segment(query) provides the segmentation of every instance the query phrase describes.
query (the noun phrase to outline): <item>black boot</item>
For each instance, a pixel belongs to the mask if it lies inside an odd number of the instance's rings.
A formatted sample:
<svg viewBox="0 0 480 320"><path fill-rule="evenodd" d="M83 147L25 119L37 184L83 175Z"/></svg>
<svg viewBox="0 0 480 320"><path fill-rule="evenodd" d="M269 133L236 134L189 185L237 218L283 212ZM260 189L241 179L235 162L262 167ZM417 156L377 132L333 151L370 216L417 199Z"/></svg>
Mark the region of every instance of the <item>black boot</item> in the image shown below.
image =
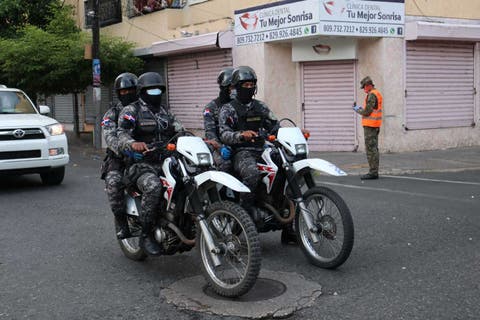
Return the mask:
<svg viewBox="0 0 480 320"><path fill-rule="evenodd" d="M293 228L292 224L291 224L282 229L281 238L281 243L285 245L289 244L294 245L298 244L298 241L296 233Z"/></svg>
<svg viewBox="0 0 480 320"><path fill-rule="evenodd" d="M143 226L142 227L142 233L139 240L139 245L147 254L152 255L158 255L161 253L161 249L158 243L154 238L153 233L153 227L151 224L147 224Z"/></svg>
<svg viewBox="0 0 480 320"><path fill-rule="evenodd" d="M119 215L115 215L116 229L116 233L117 239L125 239L131 237L131 234L129 229L128 222L126 214L117 214Z"/></svg>
<svg viewBox="0 0 480 320"><path fill-rule="evenodd" d="M373 180L378 179L378 174L372 173L368 173L366 174L361 176L360 179L363 180Z"/></svg>

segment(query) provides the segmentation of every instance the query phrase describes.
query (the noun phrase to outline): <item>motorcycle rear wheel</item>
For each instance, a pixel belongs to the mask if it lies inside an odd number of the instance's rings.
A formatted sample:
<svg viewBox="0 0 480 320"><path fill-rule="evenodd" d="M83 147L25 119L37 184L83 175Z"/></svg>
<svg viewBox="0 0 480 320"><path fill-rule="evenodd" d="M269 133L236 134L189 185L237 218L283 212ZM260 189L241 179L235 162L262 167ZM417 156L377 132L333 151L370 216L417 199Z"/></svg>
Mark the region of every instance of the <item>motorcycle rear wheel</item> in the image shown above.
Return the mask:
<svg viewBox="0 0 480 320"><path fill-rule="evenodd" d="M124 239L119 239L118 242L122 251L127 258L137 261L141 261L145 260L148 256L145 252L139 245L139 237L141 232L141 228L138 222L135 217L128 216L128 221L129 227L133 237L128 238ZM114 226L117 227L117 225Z"/></svg>
<svg viewBox="0 0 480 320"><path fill-rule="evenodd" d="M354 239L354 230L353 221L349 209L343 199L334 191L325 187L312 187L303 196L307 209L310 211L312 220L318 230L317 235L319 238L319 243L314 243L306 224L302 213L298 212L295 219L295 228L300 246L309 261L313 264L321 268L332 269L336 268L344 263L348 258L353 247Z"/></svg>
<svg viewBox="0 0 480 320"><path fill-rule="evenodd" d="M222 252L216 255L220 259L221 265L216 267L212 260L203 234L198 226L196 243L202 262L202 271L208 283L214 292L225 297L237 297L242 295L249 291L255 283L259 273L261 264L261 252L259 238L254 224L247 212L239 205L228 201L214 202L207 209L207 215L206 222L217 248L221 248Z"/></svg>

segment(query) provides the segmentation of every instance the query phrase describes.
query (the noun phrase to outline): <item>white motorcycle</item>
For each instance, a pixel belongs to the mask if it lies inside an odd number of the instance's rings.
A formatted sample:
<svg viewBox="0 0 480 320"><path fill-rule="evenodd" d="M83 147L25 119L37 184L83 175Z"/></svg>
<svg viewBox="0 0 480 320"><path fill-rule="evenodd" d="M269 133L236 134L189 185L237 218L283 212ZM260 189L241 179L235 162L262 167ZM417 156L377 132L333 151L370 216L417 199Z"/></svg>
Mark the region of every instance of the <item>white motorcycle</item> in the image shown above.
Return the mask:
<svg viewBox="0 0 480 320"><path fill-rule="evenodd" d="M226 173L213 170L213 158L207 146L202 139L188 132L182 132L170 140L176 141L176 145L169 143L166 147L171 153L163 162L161 180L164 192L158 221L154 230L154 236L160 245L163 255L169 255L190 250L196 245L200 255L203 274L209 284L217 294L228 297L235 297L245 294L255 283L259 273L261 264L259 236L248 213L238 204L228 201L220 201L217 190L224 186L236 192L251 192L248 188L234 177ZM129 188L127 192L127 209L129 228L133 237L119 240L120 247L127 257L134 260L143 260L148 256L138 245L141 228L139 217L141 195L137 188Z"/></svg>
<svg viewBox="0 0 480 320"><path fill-rule="evenodd" d="M306 256L310 262L322 268L333 269L344 263L350 255L354 240L354 227L349 208L339 194L327 187L317 186L313 177L316 170L335 176L343 176L347 174L330 162L320 159L313 159L307 158L309 150L306 137L291 119L282 119L290 122L294 127L280 127L276 137L259 131L259 138L265 140L265 148L261 156L262 161L256 164L262 174L261 182L256 190L252 190L256 196L256 205L260 214L254 218L258 232L265 232L291 228L294 220L294 230L297 240ZM289 232L282 232L282 242L286 242L286 236Z"/></svg>

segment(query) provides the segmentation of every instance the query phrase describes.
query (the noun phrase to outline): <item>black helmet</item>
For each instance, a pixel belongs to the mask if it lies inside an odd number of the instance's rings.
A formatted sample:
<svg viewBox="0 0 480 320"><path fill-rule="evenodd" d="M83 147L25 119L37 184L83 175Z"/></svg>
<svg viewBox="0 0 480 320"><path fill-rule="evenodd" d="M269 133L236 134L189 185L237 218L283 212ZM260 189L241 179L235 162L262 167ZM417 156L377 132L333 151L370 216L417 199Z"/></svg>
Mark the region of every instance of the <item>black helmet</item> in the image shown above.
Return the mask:
<svg viewBox="0 0 480 320"><path fill-rule="evenodd" d="M114 85L114 89L117 91L122 89L135 88L137 87L138 81L138 80L137 76L131 73L126 72L121 74L115 79Z"/></svg>
<svg viewBox="0 0 480 320"><path fill-rule="evenodd" d="M223 69L222 69L219 74L217 78L217 82L220 87L227 87L231 85L232 80L232 76L234 69L233 67L227 67Z"/></svg>
<svg viewBox="0 0 480 320"><path fill-rule="evenodd" d="M257 77L255 72L251 67L247 66L239 66L233 71L231 85L236 86L240 83L244 82L251 81L255 83L257 82Z"/></svg>
<svg viewBox="0 0 480 320"><path fill-rule="evenodd" d="M162 76L158 73L156 72L146 72L141 75L138 79L138 92L142 91L142 89L152 87L158 87L162 89L162 91L165 91L166 86Z"/></svg>

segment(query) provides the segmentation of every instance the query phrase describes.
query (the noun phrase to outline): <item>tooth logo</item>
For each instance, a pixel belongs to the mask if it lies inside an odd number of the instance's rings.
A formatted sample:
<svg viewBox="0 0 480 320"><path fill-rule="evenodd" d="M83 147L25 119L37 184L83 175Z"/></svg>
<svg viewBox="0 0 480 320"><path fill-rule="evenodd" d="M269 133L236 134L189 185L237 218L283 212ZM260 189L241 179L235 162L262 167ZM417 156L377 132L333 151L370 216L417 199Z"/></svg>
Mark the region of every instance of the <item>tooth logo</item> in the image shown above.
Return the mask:
<svg viewBox="0 0 480 320"><path fill-rule="evenodd" d="M330 15L335 16L343 14L345 10L345 2L341 0L327 0L323 1L323 6L326 12Z"/></svg>
<svg viewBox="0 0 480 320"><path fill-rule="evenodd" d="M239 17L240 21L240 22L243 28L248 31L253 30L256 28L258 21L258 16L255 14L251 15L250 13L246 13Z"/></svg>

